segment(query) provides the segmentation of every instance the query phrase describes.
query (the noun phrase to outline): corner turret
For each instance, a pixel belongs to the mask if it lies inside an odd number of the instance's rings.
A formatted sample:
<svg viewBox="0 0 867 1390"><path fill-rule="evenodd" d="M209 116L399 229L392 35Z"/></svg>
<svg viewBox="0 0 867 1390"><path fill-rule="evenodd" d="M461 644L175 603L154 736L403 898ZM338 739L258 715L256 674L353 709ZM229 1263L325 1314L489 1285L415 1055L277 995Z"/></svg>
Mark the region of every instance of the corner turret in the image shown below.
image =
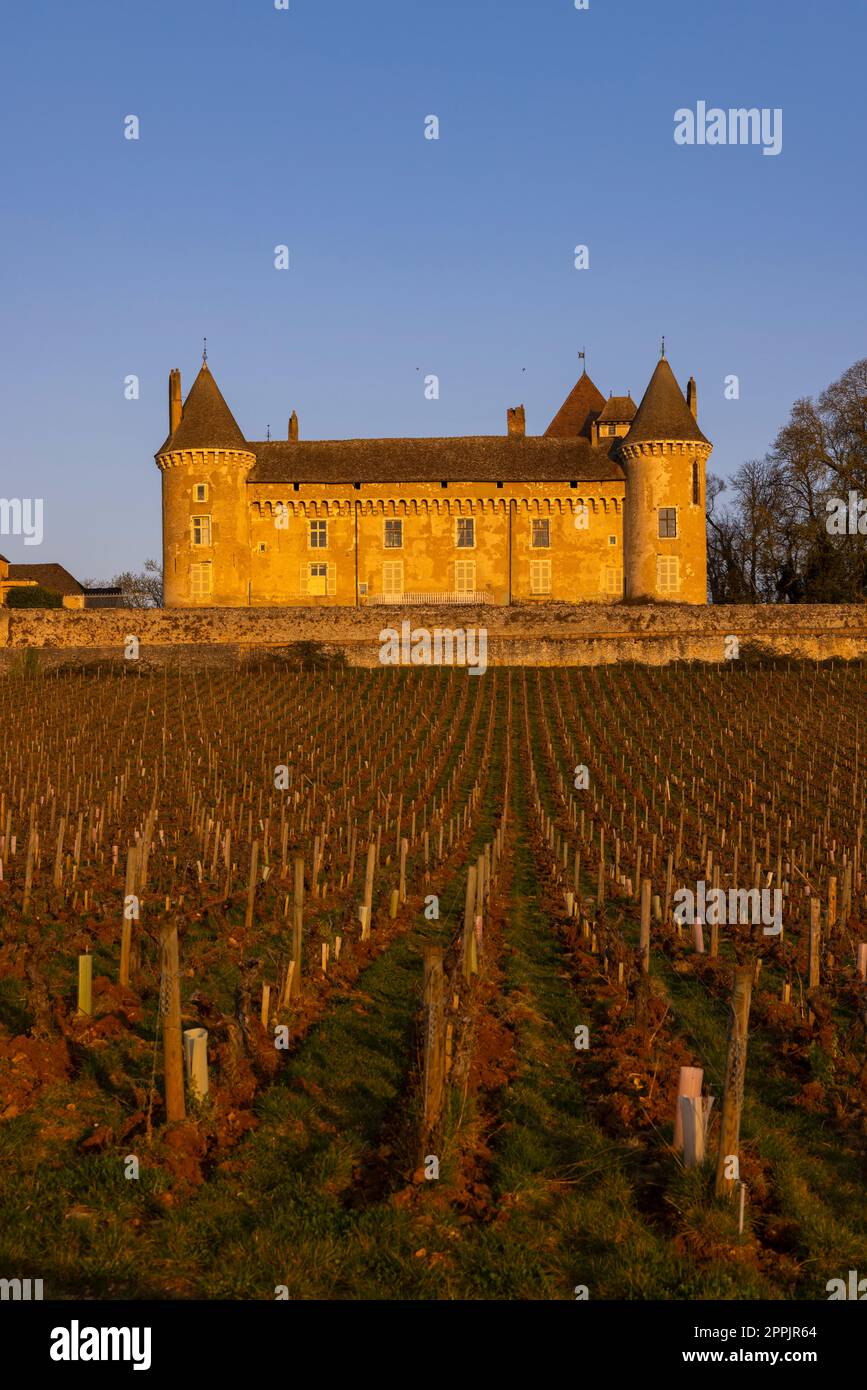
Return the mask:
<svg viewBox="0 0 867 1390"><path fill-rule="evenodd" d="M181 403L180 371L172 371L169 382L169 436L155 458L162 474L164 599L166 607L241 606L250 602L250 542L245 481L256 460L222 395L205 360L185 402Z"/></svg>
<svg viewBox="0 0 867 1390"><path fill-rule="evenodd" d="M713 447L699 428L696 416L696 386L691 379L687 402L663 353L618 452L626 474L626 497L624 515L624 564L625 598L640 600L659 600L704 605L707 601L706 464Z"/></svg>

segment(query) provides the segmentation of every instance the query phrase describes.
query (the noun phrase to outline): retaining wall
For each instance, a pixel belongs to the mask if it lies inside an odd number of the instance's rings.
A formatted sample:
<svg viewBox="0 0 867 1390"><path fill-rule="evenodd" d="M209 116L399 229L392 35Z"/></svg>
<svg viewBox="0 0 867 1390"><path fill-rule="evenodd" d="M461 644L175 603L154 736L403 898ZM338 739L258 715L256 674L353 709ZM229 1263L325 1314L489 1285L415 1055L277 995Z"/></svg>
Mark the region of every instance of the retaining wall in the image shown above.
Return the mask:
<svg viewBox="0 0 867 1390"><path fill-rule="evenodd" d="M509 607L379 608L342 609L316 608L161 610L0 610L0 672L20 663L28 648L37 652L40 668L123 661L127 636L137 636L141 664L224 665L271 656L294 661L339 654L352 666L380 666L381 633L390 627L399 633L405 620L413 630L486 631L488 665L583 665L630 661L658 664L687 660L717 662L726 658L726 638L737 638L740 657L776 656L815 659L867 657L867 606L733 606L701 608L683 605L607 605L542 603Z"/></svg>

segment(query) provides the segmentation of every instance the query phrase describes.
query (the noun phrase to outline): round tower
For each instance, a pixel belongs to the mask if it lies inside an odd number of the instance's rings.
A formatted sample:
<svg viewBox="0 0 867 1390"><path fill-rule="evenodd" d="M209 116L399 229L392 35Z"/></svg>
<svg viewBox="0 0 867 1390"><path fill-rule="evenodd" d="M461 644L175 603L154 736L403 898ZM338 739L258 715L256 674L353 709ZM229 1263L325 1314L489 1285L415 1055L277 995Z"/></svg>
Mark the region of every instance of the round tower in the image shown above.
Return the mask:
<svg viewBox="0 0 867 1390"><path fill-rule="evenodd" d="M699 429L696 416L696 392L694 379L689 381L689 402L684 396L663 353L618 453L626 472L626 493L624 509L624 592L627 599L703 604L707 603L706 464L713 447Z"/></svg>
<svg viewBox="0 0 867 1390"><path fill-rule="evenodd" d="M205 361L185 402L181 403L180 372L172 371L169 382L169 436L155 457L162 477L164 604L168 607L247 606L250 595L250 539L246 489L247 478L256 461Z"/></svg>

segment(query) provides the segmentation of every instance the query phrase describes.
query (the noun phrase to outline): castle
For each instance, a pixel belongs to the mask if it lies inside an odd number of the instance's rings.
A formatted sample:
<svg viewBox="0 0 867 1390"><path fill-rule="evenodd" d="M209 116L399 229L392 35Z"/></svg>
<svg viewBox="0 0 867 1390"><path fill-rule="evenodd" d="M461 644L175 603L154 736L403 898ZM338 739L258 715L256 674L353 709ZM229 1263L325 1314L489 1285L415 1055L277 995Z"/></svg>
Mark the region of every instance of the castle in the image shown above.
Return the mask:
<svg viewBox="0 0 867 1390"><path fill-rule="evenodd" d="M504 436L303 441L293 412L286 441L247 442L205 362L184 402L179 370L169 374L169 436L154 457L162 475L164 590L167 607L487 603L649 600L706 604L705 469L712 447L698 427L694 379L684 397L663 351L638 407L629 395L604 397L585 371L542 436L527 436L523 405L509 410Z"/></svg>

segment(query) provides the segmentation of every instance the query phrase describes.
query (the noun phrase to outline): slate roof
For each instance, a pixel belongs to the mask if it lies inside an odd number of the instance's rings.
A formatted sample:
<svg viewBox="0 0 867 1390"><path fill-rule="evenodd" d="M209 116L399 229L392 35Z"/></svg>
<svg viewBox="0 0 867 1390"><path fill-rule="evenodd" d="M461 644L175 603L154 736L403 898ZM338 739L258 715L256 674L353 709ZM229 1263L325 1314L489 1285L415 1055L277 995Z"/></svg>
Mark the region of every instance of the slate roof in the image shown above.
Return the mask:
<svg viewBox="0 0 867 1390"><path fill-rule="evenodd" d="M588 440L529 436L519 439L502 436L469 436L445 438L398 438L321 441L273 441L250 443L257 460L247 479L252 483L331 483L490 482L623 481L623 467L604 449L593 449Z"/></svg>
<svg viewBox="0 0 867 1390"><path fill-rule="evenodd" d="M46 564L9 564L9 579L34 581L47 591L62 595L81 594L85 592L83 587L61 564L50 563Z"/></svg>
<svg viewBox="0 0 867 1390"><path fill-rule="evenodd" d="M598 423L621 423L633 420L637 410L637 406L630 396L612 396L606 401L603 409L598 417Z"/></svg>
<svg viewBox="0 0 867 1390"><path fill-rule="evenodd" d="M595 449L590 442L592 421L631 422L628 441L668 439L705 442L665 358L658 363L639 407L629 396L611 397L607 402L585 371L542 436L468 436L445 438L402 438L247 442L205 362L184 403L180 424L158 452L193 448L232 449L254 453L256 461L246 480L251 483L393 484L419 482L504 482L623 481L625 476L618 458L619 439L604 440Z"/></svg>
<svg viewBox="0 0 867 1390"><path fill-rule="evenodd" d="M655 369L624 442L629 443L664 440L708 443L691 412L667 359L661 358Z"/></svg>
<svg viewBox="0 0 867 1390"><path fill-rule="evenodd" d="M545 431L545 437L567 438L590 437L592 422L605 406L605 399L585 370Z"/></svg>
<svg viewBox="0 0 867 1390"><path fill-rule="evenodd" d="M184 403L181 419L176 430L165 442L158 453L163 453L173 450L199 448L245 450L248 446L205 361L202 366Z"/></svg>

